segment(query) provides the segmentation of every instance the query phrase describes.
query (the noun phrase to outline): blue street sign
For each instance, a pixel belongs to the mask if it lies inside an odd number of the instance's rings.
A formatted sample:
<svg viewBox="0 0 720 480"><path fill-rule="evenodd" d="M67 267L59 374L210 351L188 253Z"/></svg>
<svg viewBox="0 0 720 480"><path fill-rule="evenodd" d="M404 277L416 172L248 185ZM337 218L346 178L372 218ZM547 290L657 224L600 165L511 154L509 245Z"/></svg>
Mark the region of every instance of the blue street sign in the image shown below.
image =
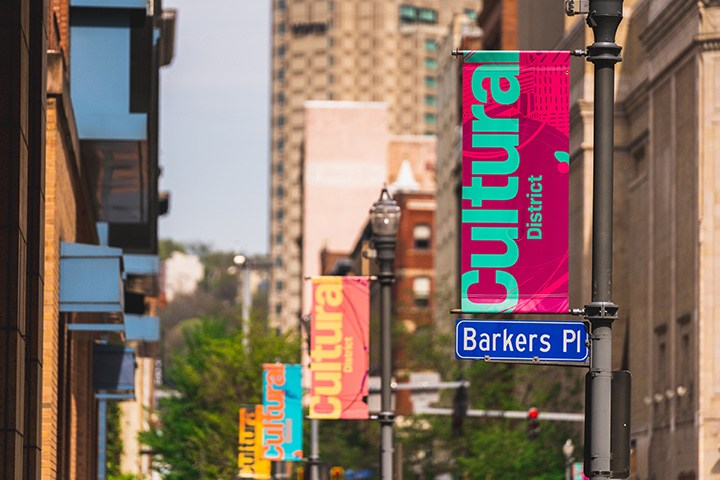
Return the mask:
<svg viewBox="0 0 720 480"><path fill-rule="evenodd" d="M588 363L589 351L587 344L588 335L585 323L581 321L477 320L465 319L458 319L456 323L456 358L461 359L475 359L479 360L542 363Z"/></svg>

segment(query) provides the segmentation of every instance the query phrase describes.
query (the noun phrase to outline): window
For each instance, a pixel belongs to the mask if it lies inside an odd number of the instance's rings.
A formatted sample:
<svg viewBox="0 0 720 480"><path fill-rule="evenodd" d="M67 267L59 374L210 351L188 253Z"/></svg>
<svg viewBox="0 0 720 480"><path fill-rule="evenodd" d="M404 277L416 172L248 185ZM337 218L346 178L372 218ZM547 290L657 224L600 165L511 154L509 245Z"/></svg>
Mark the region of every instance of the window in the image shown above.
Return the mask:
<svg viewBox="0 0 720 480"><path fill-rule="evenodd" d="M284 187L281 185L279 185L276 189L276 197L280 199L284 198Z"/></svg>
<svg viewBox="0 0 720 480"><path fill-rule="evenodd" d="M426 39L425 42L425 49L429 52L436 52L438 47L436 42L434 40L430 39Z"/></svg>
<svg viewBox="0 0 720 480"><path fill-rule="evenodd" d="M282 267L283 265L283 261L282 257L278 256L275 261L276 268L277 267Z"/></svg>
<svg viewBox="0 0 720 480"><path fill-rule="evenodd" d="M280 34L284 34L285 32L286 26L284 22L282 22L278 24L278 31Z"/></svg>
<svg viewBox="0 0 720 480"><path fill-rule="evenodd" d="M281 208L277 210L276 215L277 220L282 221L284 217L284 212L282 208Z"/></svg>
<svg viewBox="0 0 720 480"><path fill-rule="evenodd" d="M276 122L277 122L277 126L282 128L285 124L285 119L283 115L279 115L281 116L278 116Z"/></svg>
<svg viewBox="0 0 720 480"><path fill-rule="evenodd" d="M327 80L328 84L332 84L334 82L334 78L332 74L328 74L330 75L327 75Z"/></svg>
<svg viewBox="0 0 720 480"><path fill-rule="evenodd" d="M424 117L427 124L435 124L436 122L436 115L432 113L425 113Z"/></svg>
<svg viewBox="0 0 720 480"><path fill-rule="evenodd" d="M438 24L438 14L436 10L432 9L424 8L420 8L418 12L418 21L422 23L434 24Z"/></svg>
<svg viewBox="0 0 720 480"><path fill-rule="evenodd" d="M426 76L425 79L425 86L431 88L437 87L436 86L437 82L435 77L431 76Z"/></svg>
<svg viewBox="0 0 720 480"><path fill-rule="evenodd" d="M280 45L277 52L279 58L284 58L285 54L285 47L284 45Z"/></svg>
<svg viewBox="0 0 720 480"><path fill-rule="evenodd" d="M277 233L275 237L275 243L279 245L283 243L283 234L281 233Z"/></svg>
<svg viewBox="0 0 720 480"><path fill-rule="evenodd" d="M420 307L428 307L430 299L430 278L426 276L420 276L413 279L413 290L414 302L415 306Z"/></svg>
<svg viewBox="0 0 720 480"><path fill-rule="evenodd" d="M279 303L275 305L275 312L278 316L279 315L282 313L282 304L279 304Z"/></svg>
<svg viewBox="0 0 720 480"><path fill-rule="evenodd" d="M416 249L426 250L430 248L431 244L431 227L427 224L416 224L413 229L413 247Z"/></svg>
<svg viewBox="0 0 720 480"><path fill-rule="evenodd" d="M428 70L429 69L433 70L437 68L437 60L433 58L428 58L425 58L425 66Z"/></svg>
<svg viewBox="0 0 720 480"><path fill-rule="evenodd" d="M285 103L285 96L283 92L279 92L277 98L278 103L282 105L283 104Z"/></svg>
<svg viewBox="0 0 720 480"><path fill-rule="evenodd" d="M472 9L465 9L464 12L467 17L471 20L476 20L477 18L477 11Z"/></svg>
<svg viewBox="0 0 720 480"><path fill-rule="evenodd" d="M279 81L284 81L284 68L283 70L282 68L277 71L277 77Z"/></svg>
<svg viewBox="0 0 720 480"><path fill-rule="evenodd" d="M277 174L280 176L282 176L284 172L284 165L282 161L278 161L276 167ZM281 188L283 187L278 187Z"/></svg>
<svg viewBox="0 0 720 480"><path fill-rule="evenodd" d="M276 282L275 288L277 292L283 291L284 286L283 281L279 280Z"/></svg>
<svg viewBox="0 0 720 480"><path fill-rule="evenodd" d="M436 104L436 97L435 95L431 95L427 94L429 95L425 95L425 104L431 106L437 105Z"/></svg>
<svg viewBox="0 0 720 480"><path fill-rule="evenodd" d="M278 151L283 151L284 149L284 141L283 139L279 139L276 143L276 147Z"/></svg>
<svg viewBox="0 0 720 480"><path fill-rule="evenodd" d="M418 13L417 8L413 6L407 5L401 5L399 9L399 15L401 23L414 23L417 21Z"/></svg>

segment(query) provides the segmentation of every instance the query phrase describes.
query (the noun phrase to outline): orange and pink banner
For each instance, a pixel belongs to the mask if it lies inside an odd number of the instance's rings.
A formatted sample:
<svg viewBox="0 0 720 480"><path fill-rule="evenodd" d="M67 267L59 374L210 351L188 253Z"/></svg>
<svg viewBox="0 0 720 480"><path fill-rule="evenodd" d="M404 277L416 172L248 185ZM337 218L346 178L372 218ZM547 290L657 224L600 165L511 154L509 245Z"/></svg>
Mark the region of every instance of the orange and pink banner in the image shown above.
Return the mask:
<svg viewBox="0 0 720 480"><path fill-rule="evenodd" d="M365 419L369 417L368 405L363 400L368 394L369 342L369 279L365 277L349 277L323 276L312 278L312 301L310 351L310 396L309 417L319 419Z"/></svg>

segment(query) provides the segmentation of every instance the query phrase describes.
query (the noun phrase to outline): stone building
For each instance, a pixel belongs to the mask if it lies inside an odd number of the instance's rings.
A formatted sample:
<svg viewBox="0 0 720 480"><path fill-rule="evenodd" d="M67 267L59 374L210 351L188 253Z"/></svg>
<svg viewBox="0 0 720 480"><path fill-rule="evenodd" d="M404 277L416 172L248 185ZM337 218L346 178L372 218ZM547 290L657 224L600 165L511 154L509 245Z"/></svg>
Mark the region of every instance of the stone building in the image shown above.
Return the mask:
<svg viewBox="0 0 720 480"><path fill-rule="evenodd" d="M620 317L613 327L613 367L626 368L632 372L632 479L720 479L720 454L718 446L720 395L720 369L714 353L718 340L719 257L720 230L717 170L720 166L718 123L720 119L718 76L720 60L720 1L625 0L617 41L622 47L623 62L616 66L614 241L613 301L620 306ZM588 302L591 292L591 262L593 111L593 65L575 57L571 62L570 295L573 308ZM486 13L480 12L480 26L488 37L482 48L576 50L593 43L593 35L582 17L565 17L558 31L537 32L537 42L523 36L533 32L519 15L516 26L503 24L495 12L522 2L499 0L483 2ZM529 19L533 25L554 25L564 15L558 5L548 5ZM444 249L438 252L438 263L452 256L453 236L445 234ZM443 210L451 183L439 182L438 211ZM439 223L456 221L439 214L438 233L453 227Z"/></svg>

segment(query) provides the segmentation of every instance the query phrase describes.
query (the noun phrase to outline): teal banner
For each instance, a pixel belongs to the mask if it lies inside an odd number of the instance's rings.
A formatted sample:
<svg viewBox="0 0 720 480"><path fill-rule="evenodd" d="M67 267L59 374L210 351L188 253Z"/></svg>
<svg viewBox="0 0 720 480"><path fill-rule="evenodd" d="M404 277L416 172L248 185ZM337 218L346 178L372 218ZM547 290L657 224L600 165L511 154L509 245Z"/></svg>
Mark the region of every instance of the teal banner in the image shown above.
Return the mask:
<svg viewBox="0 0 720 480"><path fill-rule="evenodd" d="M274 461L302 461L302 433L303 417L302 404L301 365L274 364L263 364L263 433L262 438L263 458Z"/></svg>

